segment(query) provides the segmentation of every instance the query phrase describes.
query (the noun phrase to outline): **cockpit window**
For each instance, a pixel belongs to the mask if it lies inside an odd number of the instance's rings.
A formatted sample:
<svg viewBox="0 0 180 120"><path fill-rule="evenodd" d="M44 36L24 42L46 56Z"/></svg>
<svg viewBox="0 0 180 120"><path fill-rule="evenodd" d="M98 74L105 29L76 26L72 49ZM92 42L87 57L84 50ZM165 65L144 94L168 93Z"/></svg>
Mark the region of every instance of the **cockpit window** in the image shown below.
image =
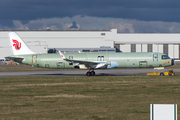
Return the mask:
<svg viewBox="0 0 180 120"><path fill-rule="evenodd" d="M162 55L162 59L172 59L170 57L166 55Z"/></svg>

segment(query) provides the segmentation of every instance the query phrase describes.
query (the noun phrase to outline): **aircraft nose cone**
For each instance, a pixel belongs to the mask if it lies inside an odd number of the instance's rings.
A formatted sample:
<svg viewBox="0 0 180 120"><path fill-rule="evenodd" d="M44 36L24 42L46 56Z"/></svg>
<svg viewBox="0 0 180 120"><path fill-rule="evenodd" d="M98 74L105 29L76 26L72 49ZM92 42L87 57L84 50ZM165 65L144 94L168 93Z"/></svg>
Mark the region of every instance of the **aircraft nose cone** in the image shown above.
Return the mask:
<svg viewBox="0 0 180 120"><path fill-rule="evenodd" d="M173 58L171 62L172 64L173 66L175 64L175 60Z"/></svg>

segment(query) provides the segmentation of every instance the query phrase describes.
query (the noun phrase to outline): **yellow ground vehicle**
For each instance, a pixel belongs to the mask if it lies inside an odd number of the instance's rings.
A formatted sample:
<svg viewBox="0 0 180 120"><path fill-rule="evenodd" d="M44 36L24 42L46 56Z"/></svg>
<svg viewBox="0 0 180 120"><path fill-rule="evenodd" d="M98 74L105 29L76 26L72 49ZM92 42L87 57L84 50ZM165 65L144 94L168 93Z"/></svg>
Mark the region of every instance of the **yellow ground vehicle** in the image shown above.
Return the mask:
<svg viewBox="0 0 180 120"><path fill-rule="evenodd" d="M159 72L147 73L148 77L150 75L154 75L165 76L163 75L168 76L166 75L173 76L171 75L175 76L175 72L174 74L173 69L169 69L168 71L163 72Z"/></svg>

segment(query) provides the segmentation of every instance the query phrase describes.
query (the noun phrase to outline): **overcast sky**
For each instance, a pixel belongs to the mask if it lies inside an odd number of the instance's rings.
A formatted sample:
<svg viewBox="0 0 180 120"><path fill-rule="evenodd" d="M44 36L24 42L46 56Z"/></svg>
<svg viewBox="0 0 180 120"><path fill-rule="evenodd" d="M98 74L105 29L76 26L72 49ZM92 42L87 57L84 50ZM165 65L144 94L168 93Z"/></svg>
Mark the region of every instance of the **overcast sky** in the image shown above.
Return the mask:
<svg viewBox="0 0 180 120"><path fill-rule="evenodd" d="M180 33L180 0L0 0L0 29L11 29L28 30L35 29L40 30L44 30L48 27L53 30L67 30L71 29L78 30L95 30L118 29L118 33Z"/></svg>

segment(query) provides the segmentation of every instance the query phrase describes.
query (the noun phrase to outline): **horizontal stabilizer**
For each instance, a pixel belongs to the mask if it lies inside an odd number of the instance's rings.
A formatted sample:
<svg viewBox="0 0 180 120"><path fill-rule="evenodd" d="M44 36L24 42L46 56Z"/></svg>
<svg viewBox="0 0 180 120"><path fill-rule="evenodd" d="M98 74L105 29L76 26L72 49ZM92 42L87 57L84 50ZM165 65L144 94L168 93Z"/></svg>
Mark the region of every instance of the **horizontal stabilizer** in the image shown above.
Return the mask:
<svg viewBox="0 0 180 120"><path fill-rule="evenodd" d="M16 62L21 62L25 59L24 58L18 57L5 57L6 59L15 61Z"/></svg>

